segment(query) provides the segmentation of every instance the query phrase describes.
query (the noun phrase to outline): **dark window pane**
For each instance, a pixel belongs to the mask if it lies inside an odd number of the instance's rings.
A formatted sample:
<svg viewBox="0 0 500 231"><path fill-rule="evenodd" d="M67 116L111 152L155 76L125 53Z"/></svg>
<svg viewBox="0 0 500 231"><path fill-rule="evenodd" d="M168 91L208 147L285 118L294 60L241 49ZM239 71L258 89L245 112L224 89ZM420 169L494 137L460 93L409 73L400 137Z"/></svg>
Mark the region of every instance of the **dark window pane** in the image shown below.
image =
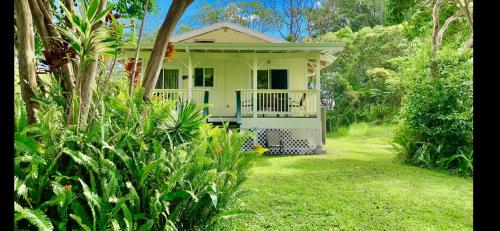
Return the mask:
<svg viewBox="0 0 500 231"><path fill-rule="evenodd" d="M268 71L266 70L258 70L257 73L257 88L260 89L269 89L268 82L269 84L268 77Z"/></svg>
<svg viewBox="0 0 500 231"><path fill-rule="evenodd" d="M201 68L195 68L194 85L194 86L199 87L203 87L203 69Z"/></svg>
<svg viewBox="0 0 500 231"><path fill-rule="evenodd" d="M213 87L213 76L205 76L205 87Z"/></svg>
<svg viewBox="0 0 500 231"><path fill-rule="evenodd" d="M214 83L214 72L213 68L206 68L205 71L205 87L213 87Z"/></svg>

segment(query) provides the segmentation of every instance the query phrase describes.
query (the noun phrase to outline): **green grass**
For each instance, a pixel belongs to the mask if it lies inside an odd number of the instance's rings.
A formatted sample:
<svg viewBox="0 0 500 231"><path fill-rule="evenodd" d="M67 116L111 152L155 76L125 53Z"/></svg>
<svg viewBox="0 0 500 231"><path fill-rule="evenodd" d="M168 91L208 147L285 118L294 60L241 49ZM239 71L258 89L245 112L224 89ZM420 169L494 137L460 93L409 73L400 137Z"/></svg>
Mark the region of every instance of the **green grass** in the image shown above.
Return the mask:
<svg viewBox="0 0 500 231"><path fill-rule="evenodd" d="M473 193L472 180L403 164L397 160L396 155L389 143L394 135L391 127L356 124L347 131L343 131L339 134L328 134L326 148L328 154L318 155L273 157L265 156L259 159L249 179L244 184L244 188L257 188L258 192L243 198L244 208L258 212L257 216L240 218L236 224L242 230L456 230L472 230L472 197Z"/></svg>

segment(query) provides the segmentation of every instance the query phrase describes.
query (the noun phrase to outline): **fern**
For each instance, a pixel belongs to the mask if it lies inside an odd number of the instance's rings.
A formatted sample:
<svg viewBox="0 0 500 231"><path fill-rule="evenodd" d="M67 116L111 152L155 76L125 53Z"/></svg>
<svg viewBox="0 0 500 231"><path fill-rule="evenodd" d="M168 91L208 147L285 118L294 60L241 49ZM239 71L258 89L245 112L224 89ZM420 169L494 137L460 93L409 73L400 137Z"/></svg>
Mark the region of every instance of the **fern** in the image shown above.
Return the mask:
<svg viewBox="0 0 500 231"><path fill-rule="evenodd" d="M39 230L47 231L49 230L53 230L54 228L51 222L48 218L46 214L39 210L35 210L29 209L24 208L16 202L14 202L15 220L16 221L20 221L18 220L24 219L28 220L31 224L35 225Z"/></svg>
<svg viewBox="0 0 500 231"><path fill-rule="evenodd" d="M74 220L75 220L80 227L84 230L86 231L90 231L91 230L87 225L82 222L82 218L81 218L78 216L74 214L70 214L69 216Z"/></svg>

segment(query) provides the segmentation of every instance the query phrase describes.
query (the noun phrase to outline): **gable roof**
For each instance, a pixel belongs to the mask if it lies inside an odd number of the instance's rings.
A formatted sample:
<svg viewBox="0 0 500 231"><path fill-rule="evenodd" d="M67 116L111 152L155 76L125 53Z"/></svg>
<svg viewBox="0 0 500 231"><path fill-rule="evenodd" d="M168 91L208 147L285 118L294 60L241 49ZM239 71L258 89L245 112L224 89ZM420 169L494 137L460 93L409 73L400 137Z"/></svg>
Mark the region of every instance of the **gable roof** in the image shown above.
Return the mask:
<svg viewBox="0 0 500 231"><path fill-rule="evenodd" d="M257 32L242 26L233 23L225 22L216 23L199 29L197 29L173 36L171 39L172 42L182 42L188 39L200 36L204 34L224 28L228 28L233 30L264 41L270 43L289 43L288 41L270 36L263 33Z"/></svg>

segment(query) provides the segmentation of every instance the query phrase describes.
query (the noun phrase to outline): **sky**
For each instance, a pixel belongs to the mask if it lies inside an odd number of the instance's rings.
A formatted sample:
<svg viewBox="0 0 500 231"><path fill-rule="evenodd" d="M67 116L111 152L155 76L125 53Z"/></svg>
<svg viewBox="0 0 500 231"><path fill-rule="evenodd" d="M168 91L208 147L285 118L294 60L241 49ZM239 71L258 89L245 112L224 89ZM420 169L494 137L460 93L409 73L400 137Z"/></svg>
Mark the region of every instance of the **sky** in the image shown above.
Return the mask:
<svg viewBox="0 0 500 231"><path fill-rule="evenodd" d="M157 0L158 4L158 14L148 14L145 21L144 30L147 35L151 35L160 27L164 20L167 13L169 7L172 1L170 0ZM195 0L187 9L185 13L182 16L177 26L178 27L184 22L190 19L194 15L199 12L200 6L204 4L211 3L217 1L201 0ZM279 33L277 31L273 32L272 31L265 33L271 36L280 37Z"/></svg>

